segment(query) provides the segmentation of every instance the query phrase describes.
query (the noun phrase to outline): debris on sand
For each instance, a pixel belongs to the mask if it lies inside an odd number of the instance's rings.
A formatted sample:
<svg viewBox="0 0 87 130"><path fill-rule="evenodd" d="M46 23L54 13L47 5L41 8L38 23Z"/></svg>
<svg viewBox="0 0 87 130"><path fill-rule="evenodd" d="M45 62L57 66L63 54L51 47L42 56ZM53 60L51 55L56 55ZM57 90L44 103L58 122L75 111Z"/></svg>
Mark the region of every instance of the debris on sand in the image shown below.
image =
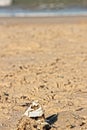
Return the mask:
<svg viewBox="0 0 87 130"><path fill-rule="evenodd" d="M24 114L24 115L19 122L17 128L17 130L50 130L51 129L53 124L57 119L57 115L55 114L51 116L50 116L47 118L45 118L45 115L43 109L39 103L37 102L39 101L33 101L29 107Z"/></svg>
<svg viewBox="0 0 87 130"><path fill-rule="evenodd" d="M43 116L44 114L43 110L41 106L38 102L39 101L33 101L29 108L28 108L24 114L24 115L32 118L39 117Z"/></svg>

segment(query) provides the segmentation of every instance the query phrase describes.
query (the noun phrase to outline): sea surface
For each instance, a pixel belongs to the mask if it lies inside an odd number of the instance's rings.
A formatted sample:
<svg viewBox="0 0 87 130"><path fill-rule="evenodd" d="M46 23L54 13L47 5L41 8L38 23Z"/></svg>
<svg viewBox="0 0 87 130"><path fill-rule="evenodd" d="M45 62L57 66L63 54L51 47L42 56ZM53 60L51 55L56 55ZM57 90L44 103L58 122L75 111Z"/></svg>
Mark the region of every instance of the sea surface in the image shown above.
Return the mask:
<svg viewBox="0 0 87 130"><path fill-rule="evenodd" d="M66 9L54 10L36 10L32 11L34 10L22 9L18 8L20 9L13 9L5 8L1 8L0 11L0 17L39 17L50 16L48 17L53 16L87 16L87 9L79 9L81 8L78 9L74 8L70 9Z"/></svg>

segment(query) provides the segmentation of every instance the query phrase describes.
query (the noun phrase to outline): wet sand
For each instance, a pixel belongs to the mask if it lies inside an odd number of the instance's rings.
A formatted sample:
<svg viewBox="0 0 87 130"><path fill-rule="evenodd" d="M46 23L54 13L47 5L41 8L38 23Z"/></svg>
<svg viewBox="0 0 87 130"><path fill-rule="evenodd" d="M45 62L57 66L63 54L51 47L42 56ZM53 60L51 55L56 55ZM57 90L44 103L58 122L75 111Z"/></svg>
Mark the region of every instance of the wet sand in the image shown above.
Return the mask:
<svg viewBox="0 0 87 130"><path fill-rule="evenodd" d="M64 23L78 23L85 22L83 23L87 22L87 16L85 15L83 16L57 16L59 17L55 16L51 16L47 17L49 16L45 17L44 16L40 17L32 17L34 16L30 17L23 17L25 18L21 17L17 18L19 17L0 17L0 24L16 24L20 23L21 24L25 24L23 23L27 24L29 23L30 25L30 23L33 24L31 23L38 24L45 24L49 23L47 24L51 23L55 24L56 22L57 24L61 23L59 24Z"/></svg>
<svg viewBox="0 0 87 130"><path fill-rule="evenodd" d="M62 17L60 18L46 18L42 19L38 18L37 20L28 18L22 19L14 18L16 19L0 18L0 130L16 130L18 122L21 118L23 114L28 107L27 104L34 100L38 100L42 106L45 112L45 116L47 117L53 114L58 113L58 118L54 125L57 130L87 130L87 17L70 17L66 18ZM52 130L56 130L53 127Z"/></svg>

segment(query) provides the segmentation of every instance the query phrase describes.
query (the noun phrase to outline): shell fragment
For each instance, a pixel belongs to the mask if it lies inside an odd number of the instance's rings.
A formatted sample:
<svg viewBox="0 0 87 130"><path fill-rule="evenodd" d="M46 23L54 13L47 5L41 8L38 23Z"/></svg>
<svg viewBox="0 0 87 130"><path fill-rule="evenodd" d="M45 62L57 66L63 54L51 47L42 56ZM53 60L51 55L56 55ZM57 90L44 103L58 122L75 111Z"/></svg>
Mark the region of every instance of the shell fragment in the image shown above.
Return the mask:
<svg viewBox="0 0 87 130"><path fill-rule="evenodd" d="M43 110L40 104L39 103L34 101L33 103L32 101L32 103L29 108L28 108L24 114L25 115L32 118L38 117L42 117L44 114Z"/></svg>

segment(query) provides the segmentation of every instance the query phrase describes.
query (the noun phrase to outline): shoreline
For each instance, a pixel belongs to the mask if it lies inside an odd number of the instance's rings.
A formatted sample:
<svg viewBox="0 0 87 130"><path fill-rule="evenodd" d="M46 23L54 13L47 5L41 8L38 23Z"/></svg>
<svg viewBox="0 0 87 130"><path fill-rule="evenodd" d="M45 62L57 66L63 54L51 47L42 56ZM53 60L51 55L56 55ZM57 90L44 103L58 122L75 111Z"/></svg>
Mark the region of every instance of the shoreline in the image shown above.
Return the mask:
<svg viewBox="0 0 87 130"><path fill-rule="evenodd" d="M57 24L65 23L63 24L68 23L79 23L83 22L81 23L87 22L87 16L60 16L54 17L56 16L53 16L49 17L23 17L25 18L21 17L0 17L0 24L10 24L8 23L12 24L21 23L21 24L26 23L30 23L34 24L32 23L36 24L35 23L39 24L43 23L41 24L46 23L59 23Z"/></svg>

